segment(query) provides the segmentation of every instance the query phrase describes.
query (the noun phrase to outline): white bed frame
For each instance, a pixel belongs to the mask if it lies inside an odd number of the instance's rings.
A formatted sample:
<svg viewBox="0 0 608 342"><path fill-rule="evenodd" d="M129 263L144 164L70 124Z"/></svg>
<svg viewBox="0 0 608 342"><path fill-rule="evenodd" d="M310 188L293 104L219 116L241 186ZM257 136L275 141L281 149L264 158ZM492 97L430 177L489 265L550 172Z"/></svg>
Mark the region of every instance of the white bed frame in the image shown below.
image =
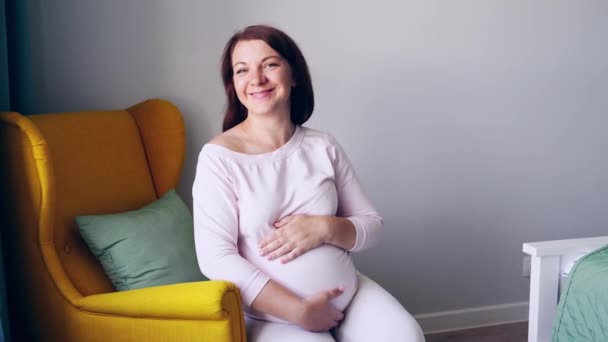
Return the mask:
<svg viewBox="0 0 608 342"><path fill-rule="evenodd" d="M583 255L608 244L608 236L601 237L523 243L523 252L531 256L529 315L528 342L545 342L551 340L552 327L556 314L559 295L559 291L573 264L577 260Z"/></svg>

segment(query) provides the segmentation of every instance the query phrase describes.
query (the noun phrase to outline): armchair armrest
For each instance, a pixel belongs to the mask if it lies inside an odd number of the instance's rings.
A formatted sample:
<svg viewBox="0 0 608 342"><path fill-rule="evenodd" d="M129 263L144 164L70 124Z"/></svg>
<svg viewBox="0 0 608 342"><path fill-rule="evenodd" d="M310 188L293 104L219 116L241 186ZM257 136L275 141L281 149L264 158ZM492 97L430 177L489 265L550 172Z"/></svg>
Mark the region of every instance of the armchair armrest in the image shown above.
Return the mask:
<svg viewBox="0 0 608 342"><path fill-rule="evenodd" d="M558 240L535 242L523 243L523 249L524 253L534 256L543 256L566 255L580 252L585 250L590 251L597 249L608 244L608 236L603 236L601 237L586 238L574 239Z"/></svg>
<svg viewBox="0 0 608 342"><path fill-rule="evenodd" d="M83 297L74 304L80 309L93 313L119 316L170 319L203 320L222 320L230 317L234 319L242 320L243 313L239 290L234 284L224 281L201 281L145 288L133 290L100 294Z"/></svg>

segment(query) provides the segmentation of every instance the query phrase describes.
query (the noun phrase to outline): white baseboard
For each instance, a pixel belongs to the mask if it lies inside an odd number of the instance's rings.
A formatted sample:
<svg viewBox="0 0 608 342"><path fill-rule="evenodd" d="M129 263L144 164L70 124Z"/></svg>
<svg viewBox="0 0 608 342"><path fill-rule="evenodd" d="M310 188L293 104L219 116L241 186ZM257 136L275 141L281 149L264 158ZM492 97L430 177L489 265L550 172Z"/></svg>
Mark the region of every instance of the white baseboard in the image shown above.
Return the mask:
<svg viewBox="0 0 608 342"><path fill-rule="evenodd" d="M473 308L414 315L415 319L417 320L425 334L473 328L487 326L510 323L528 321L528 302L519 302L513 303Z"/></svg>

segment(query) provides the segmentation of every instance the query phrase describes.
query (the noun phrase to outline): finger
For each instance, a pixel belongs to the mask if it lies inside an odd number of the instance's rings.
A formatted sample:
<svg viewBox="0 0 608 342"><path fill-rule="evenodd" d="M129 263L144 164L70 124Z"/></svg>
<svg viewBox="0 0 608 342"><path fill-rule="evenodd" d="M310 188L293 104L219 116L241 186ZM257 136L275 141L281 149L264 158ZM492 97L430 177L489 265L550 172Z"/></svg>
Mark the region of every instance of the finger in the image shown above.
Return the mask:
<svg viewBox="0 0 608 342"><path fill-rule="evenodd" d="M260 241L258 245L259 248L263 248L277 238L279 236L275 233L272 233Z"/></svg>
<svg viewBox="0 0 608 342"><path fill-rule="evenodd" d="M328 290L327 293L327 294L330 300L331 299L336 298L344 292L344 288L340 286L336 288Z"/></svg>
<svg viewBox="0 0 608 342"><path fill-rule="evenodd" d="M301 250L299 248L295 248L292 250L280 260L282 264L283 263L286 263L298 257L302 254Z"/></svg>
<svg viewBox="0 0 608 342"><path fill-rule="evenodd" d="M280 257L285 255L291 252L293 248L291 244L284 244L279 248L274 251L268 255L268 258L269 260L273 260Z"/></svg>
<svg viewBox="0 0 608 342"><path fill-rule="evenodd" d="M296 217L294 216L287 216L278 220L273 224L275 228L280 228L284 226L290 222Z"/></svg>
<svg viewBox="0 0 608 342"><path fill-rule="evenodd" d="M275 239L271 241L262 248L260 250L260 256L264 256L274 251L284 245L285 241L282 239L278 237L275 238Z"/></svg>
<svg viewBox="0 0 608 342"><path fill-rule="evenodd" d="M337 321L341 321L344 317L344 313L336 308L332 305L330 304L328 308L327 306L327 311L328 317L332 319Z"/></svg>

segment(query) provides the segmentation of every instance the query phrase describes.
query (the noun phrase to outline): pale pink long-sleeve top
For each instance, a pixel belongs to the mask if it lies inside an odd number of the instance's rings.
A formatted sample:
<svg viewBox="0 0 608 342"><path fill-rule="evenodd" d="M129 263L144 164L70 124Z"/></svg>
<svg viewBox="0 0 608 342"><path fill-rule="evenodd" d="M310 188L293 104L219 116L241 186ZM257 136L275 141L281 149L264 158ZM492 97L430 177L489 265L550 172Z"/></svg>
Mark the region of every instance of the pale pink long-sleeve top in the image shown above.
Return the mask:
<svg viewBox="0 0 608 342"><path fill-rule="evenodd" d="M383 222L381 217L365 195L346 154L330 134L296 125L296 130L288 142L273 152L254 155L239 153L215 144L205 144L199 155L193 191L193 209L195 241L199 267L208 278L227 280L236 284L241 292L246 312L249 316L272 321L282 321L275 317L251 310L250 305L268 281L272 279L302 297L340 286L345 288L344 293L332 301L338 309L343 310L351 300L357 288L356 272L349 252L366 249L377 243ZM258 243L276 229L273 225L277 220L288 215L326 215L344 217L352 222L356 230L356 243L350 251L326 244L307 252L284 265L277 259L270 261L259 255Z"/></svg>

